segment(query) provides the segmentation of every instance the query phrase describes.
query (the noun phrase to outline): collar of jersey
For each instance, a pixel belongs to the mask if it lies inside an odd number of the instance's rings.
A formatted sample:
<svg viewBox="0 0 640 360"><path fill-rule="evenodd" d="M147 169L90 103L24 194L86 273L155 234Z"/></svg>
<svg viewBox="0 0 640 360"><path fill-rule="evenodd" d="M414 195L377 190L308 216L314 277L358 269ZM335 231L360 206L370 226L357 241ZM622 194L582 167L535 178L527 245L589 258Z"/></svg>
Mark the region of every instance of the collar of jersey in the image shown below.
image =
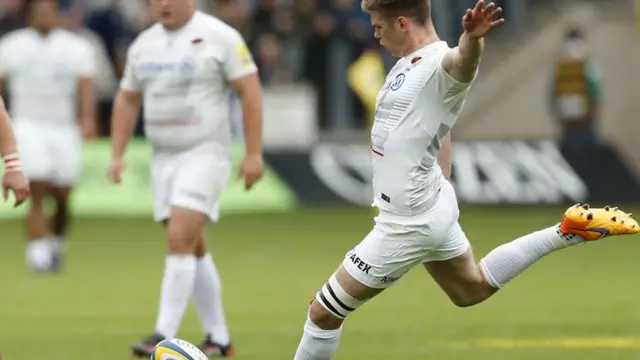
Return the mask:
<svg viewBox="0 0 640 360"><path fill-rule="evenodd" d="M403 57L405 59L410 59L414 57L419 54L425 54L425 52L435 51L436 47L445 41L439 40L434 42L433 42L413 51L412 53L408 54Z"/></svg>

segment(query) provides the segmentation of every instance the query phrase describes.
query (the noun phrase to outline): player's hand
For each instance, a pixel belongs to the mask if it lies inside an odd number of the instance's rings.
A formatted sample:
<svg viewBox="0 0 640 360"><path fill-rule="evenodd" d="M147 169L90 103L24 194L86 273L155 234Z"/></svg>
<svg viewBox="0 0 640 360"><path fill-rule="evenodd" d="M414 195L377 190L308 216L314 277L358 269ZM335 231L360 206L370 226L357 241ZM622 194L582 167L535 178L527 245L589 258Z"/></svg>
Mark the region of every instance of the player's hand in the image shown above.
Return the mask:
<svg viewBox="0 0 640 360"><path fill-rule="evenodd" d="M256 155L246 155L241 166L238 174L238 178L244 178L245 190L248 190L252 188L254 184L262 178L264 169L264 164L263 159L261 153Z"/></svg>
<svg viewBox="0 0 640 360"><path fill-rule="evenodd" d="M117 184L121 182L122 175L124 172L126 167L124 162L122 158L113 157L109 166L107 176L112 183Z"/></svg>
<svg viewBox="0 0 640 360"><path fill-rule="evenodd" d="M492 30L499 27L504 24L505 20L500 17L502 10L499 6L497 9L495 3L491 2L485 5L485 0L479 0L473 9L468 9L462 19L462 26L467 35L474 38L481 38L487 35Z"/></svg>
<svg viewBox="0 0 640 360"><path fill-rule="evenodd" d="M5 171L2 181L3 198L5 202L8 201L9 195L9 191L13 192L15 198L15 202L14 207L17 207L26 201L30 194L29 182L27 178L22 171Z"/></svg>

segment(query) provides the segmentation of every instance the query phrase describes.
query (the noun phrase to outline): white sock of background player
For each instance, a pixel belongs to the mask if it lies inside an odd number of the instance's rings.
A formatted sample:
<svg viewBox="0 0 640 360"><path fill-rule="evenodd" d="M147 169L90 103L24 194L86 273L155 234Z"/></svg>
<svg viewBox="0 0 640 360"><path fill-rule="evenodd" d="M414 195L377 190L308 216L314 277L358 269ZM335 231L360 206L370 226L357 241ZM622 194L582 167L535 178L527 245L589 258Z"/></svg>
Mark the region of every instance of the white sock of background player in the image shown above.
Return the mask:
<svg viewBox="0 0 640 360"><path fill-rule="evenodd" d="M51 266L52 260L52 252L51 247L49 243L46 238L31 240L27 245L26 256L28 264L35 270L40 271L44 271L48 270Z"/></svg>
<svg viewBox="0 0 640 360"><path fill-rule="evenodd" d="M162 282L159 310L156 326L156 333L162 335L167 338L174 338L180 326L182 318L188 305L189 300L194 291L196 272L196 258L194 255L172 254L166 257L164 276Z"/></svg>
<svg viewBox="0 0 640 360"><path fill-rule="evenodd" d="M197 259L196 281L193 296L194 301L204 332L211 335L213 341L218 344L225 346L230 343L230 337L226 323L222 299L222 292L221 281L216 267L211 255L208 253L201 258Z"/></svg>

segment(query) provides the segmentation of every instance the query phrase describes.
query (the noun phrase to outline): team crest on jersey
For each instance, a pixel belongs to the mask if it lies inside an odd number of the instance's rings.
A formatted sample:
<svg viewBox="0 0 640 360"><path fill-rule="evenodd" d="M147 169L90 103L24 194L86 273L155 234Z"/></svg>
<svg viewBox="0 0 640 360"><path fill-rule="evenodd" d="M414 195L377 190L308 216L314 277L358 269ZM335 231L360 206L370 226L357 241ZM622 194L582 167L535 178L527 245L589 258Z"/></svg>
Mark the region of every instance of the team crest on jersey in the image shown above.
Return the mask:
<svg viewBox="0 0 640 360"><path fill-rule="evenodd" d="M400 89L403 84L406 77L407 76L403 73L401 73L396 76L396 77L391 83L389 87L393 91Z"/></svg>

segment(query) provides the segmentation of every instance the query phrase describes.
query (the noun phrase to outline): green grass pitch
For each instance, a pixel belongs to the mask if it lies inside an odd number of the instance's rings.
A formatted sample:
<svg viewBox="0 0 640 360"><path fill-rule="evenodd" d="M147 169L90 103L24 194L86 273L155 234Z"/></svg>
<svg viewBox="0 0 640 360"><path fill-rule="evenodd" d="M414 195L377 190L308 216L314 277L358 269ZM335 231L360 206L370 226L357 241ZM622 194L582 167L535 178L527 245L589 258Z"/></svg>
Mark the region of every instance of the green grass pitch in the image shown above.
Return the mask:
<svg viewBox="0 0 640 360"><path fill-rule="evenodd" d="M611 239L562 251L545 258L487 302L473 308L459 309L452 305L421 267L414 269L396 286L356 311L348 320L336 359L569 360L640 359L640 282L637 278L639 270L640 236ZM79 219L74 222L65 273L58 276L33 275L25 268L22 226L17 222L1 222L0 263L0 352L6 360L102 360L129 359L129 345L153 329L163 266L165 246L161 229L149 219ZM371 214L365 209L298 210L295 214L228 216L209 228L211 248L223 279L225 306L238 360L290 360L299 340L308 302L342 259L343 254L367 233L371 225ZM461 221L479 258L498 244L557 221L564 209L463 208ZM203 334L191 304L178 336L199 343Z"/></svg>

